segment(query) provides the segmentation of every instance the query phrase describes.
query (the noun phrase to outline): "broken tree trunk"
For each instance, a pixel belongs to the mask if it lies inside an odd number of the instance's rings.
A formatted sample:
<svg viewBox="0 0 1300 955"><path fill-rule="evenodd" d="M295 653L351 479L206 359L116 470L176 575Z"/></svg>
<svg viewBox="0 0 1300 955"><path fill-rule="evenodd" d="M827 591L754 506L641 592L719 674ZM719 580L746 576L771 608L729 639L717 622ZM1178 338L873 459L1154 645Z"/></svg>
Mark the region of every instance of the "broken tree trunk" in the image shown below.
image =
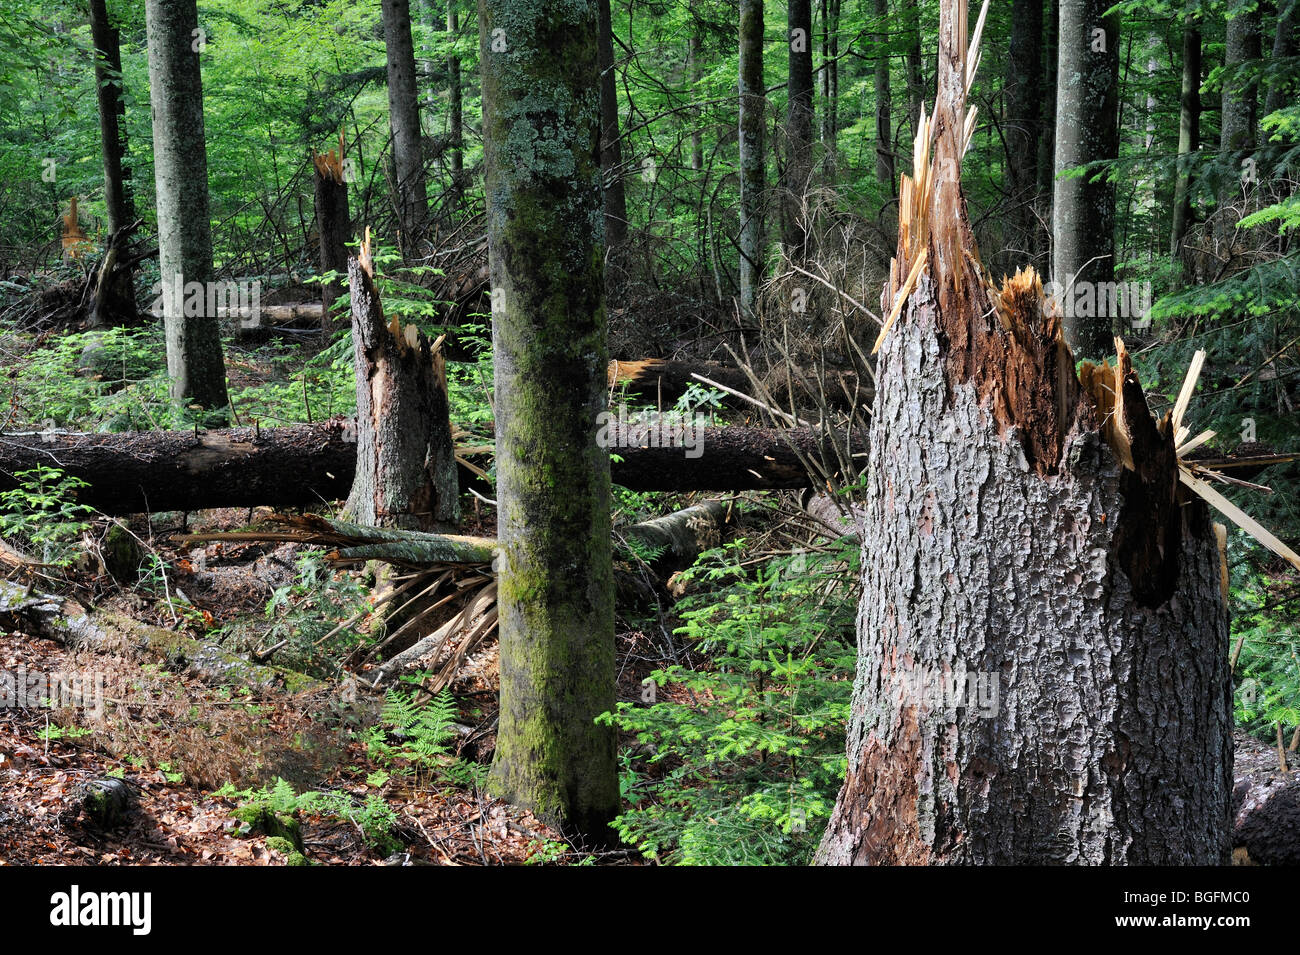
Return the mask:
<svg viewBox="0 0 1300 955"><path fill-rule="evenodd" d="M17 487L16 473L42 465L59 468L90 485L79 492L78 501L111 515L240 506L307 506L345 498L352 487L358 447L356 430L351 420L333 419L317 424L269 428L107 433L32 432L0 434L0 491ZM807 429L781 430L730 427L698 429L688 445L679 438L650 446L648 436L614 427L610 445L620 460L611 463L614 482L637 491L725 491L798 488L811 486L802 459L818 460L829 442L844 443L842 434L825 437ZM458 476L463 487L475 476L464 468ZM856 436L858 456L865 456L865 436Z"/></svg>
<svg viewBox="0 0 1300 955"><path fill-rule="evenodd" d="M882 303L902 314L881 348L863 530L863 589L858 618L859 660L850 715L847 776L818 853L822 864L1217 864L1228 860L1232 759L1231 682L1218 550L1205 506L1180 488L1172 428L1153 420L1122 349L1119 368L1089 369L1081 386L1056 313L1047 311L1039 277L1021 272L995 290L985 280L962 197L959 168L972 121L964 104L970 78L965 3L945 2L940 17L939 95L932 127L922 122L911 177L902 182L898 255Z"/></svg>
<svg viewBox="0 0 1300 955"><path fill-rule="evenodd" d="M345 174L345 138L340 132L338 152L331 150L324 154L313 153L314 179L314 202L320 253L320 266L322 275L334 272L340 277L322 284L321 331L327 340L334 329L329 309L343 293L341 276L348 272L348 255L346 244L351 237L348 190Z"/></svg>
<svg viewBox="0 0 1300 955"><path fill-rule="evenodd" d="M359 257L349 260L355 366L357 386L357 466L346 512L359 524L429 529L457 524L459 517L459 488L451 429L444 360L439 348L414 323L403 326L396 317L386 322L375 284L368 231Z"/></svg>

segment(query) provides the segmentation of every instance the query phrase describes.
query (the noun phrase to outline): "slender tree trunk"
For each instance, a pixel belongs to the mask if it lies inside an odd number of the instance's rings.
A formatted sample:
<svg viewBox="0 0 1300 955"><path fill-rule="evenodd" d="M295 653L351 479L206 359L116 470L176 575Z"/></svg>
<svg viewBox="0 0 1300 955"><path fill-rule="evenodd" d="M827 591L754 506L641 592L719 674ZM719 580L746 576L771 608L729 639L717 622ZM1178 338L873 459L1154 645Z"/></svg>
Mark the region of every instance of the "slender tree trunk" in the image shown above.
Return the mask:
<svg viewBox="0 0 1300 955"><path fill-rule="evenodd" d="M1202 43L1199 20L1194 11L1193 0L1189 0L1189 8L1183 17L1182 72L1180 99L1178 155L1174 194L1170 252L1175 261L1181 260L1184 241L1192 220L1190 189L1193 158L1199 150L1201 101Z"/></svg>
<svg viewBox="0 0 1300 955"><path fill-rule="evenodd" d="M1273 62L1278 62L1285 58L1295 56L1300 42L1300 3L1295 0L1280 0L1272 55ZM1286 79L1278 77L1269 85L1264 110L1265 117L1285 107L1295 87L1294 75Z"/></svg>
<svg viewBox="0 0 1300 955"><path fill-rule="evenodd" d="M125 163L128 145L124 122L125 112L122 85L119 30L109 19L105 0L90 0L90 20L95 53L95 76L105 181L105 196L109 233L115 233L135 221L130 167Z"/></svg>
<svg viewBox="0 0 1300 955"><path fill-rule="evenodd" d="M442 354L414 324L403 327L397 319L386 320L375 285L367 238L359 258L350 258L348 265L357 392L356 469L346 509L349 519L366 526L387 526L424 530L449 530L459 521L459 487L454 445L451 434L445 366Z"/></svg>
<svg viewBox="0 0 1300 955"><path fill-rule="evenodd" d="M206 314L206 290L213 274L207 172L197 10L194 0L146 0L146 17L159 243L170 394L178 409L196 405L222 416L228 401L219 325L215 315Z"/></svg>
<svg viewBox="0 0 1300 955"><path fill-rule="evenodd" d="M922 61L921 8L919 3L909 5L907 25L907 50L905 63L907 74L910 128L914 138L918 129L920 115L924 100L924 82Z"/></svg>
<svg viewBox="0 0 1300 955"><path fill-rule="evenodd" d="M1043 39L1043 0L1014 0L1005 90L1006 108L1004 130L1007 159L1007 183L1010 205L1005 243L1009 256L1009 269L1034 260L1034 250L1041 247L1037 216L1038 178L1038 158L1043 71L1042 49Z"/></svg>
<svg viewBox="0 0 1300 955"><path fill-rule="evenodd" d="M874 0L874 13L876 20L876 31L873 36L875 46L874 79L875 101L876 163L877 180L884 186L887 195L893 195L896 187L891 129L891 101L890 62L887 47L889 41L889 0Z"/></svg>
<svg viewBox="0 0 1300 955"><path fill-rule="evenodd" d="M692 86L691 99L697 99L699 94L698 85L702 76L699 60L700 52L700 43L698 33L693 31L688 40L687 66L688 76ZM690 162L692 171L701 171L703 167L703 149L702 132L700 125L702 112L697 108L693 108L690 113L692 125Z"/></svg>
<svg viewBox="0 0 1300 955"><path fill-rule="evenodd" d="M448 57L449 117L449 152L452 187L457 197L463 189L463 94L460 57L453 51ZM454 42L459 35L460 28L458 11L456 7L457 0L448 0L446 31L450 40Z"/></svg>
<svg viewBox="0 0 1300 955"><path fill-rule="evenodd" d="M597 4L479 0L490 274L492 283L499 521L500 717L491 786L497 794L593 841L608 842L619 801L614 730L594 720L615 705L615 664L609 456L596 440L596 417L605 406L606 352L600 152L599 14Z"/></svg>
<svg viewBox="0 0 1300 955"><path fill-rule="evenodd" d="M334 328L330 309L344 292L342 278L348 271L348 252L346 244L351 237L349 198L345 174L345 140L340 133L338 151L313 155L314 177L314 204L320 249L320 266L322 274L337 273L338 277L322 284L322 308L321 327L324 338L328 340Z"/></svg>
<svg viewBox="0 0 1300 955"><path fill-rule="evenodd" d="M393 144L393 163L396 177L395 194L400 230L399 247L408 255L414 254L426 233L428 221L428 205L424 166L419 104L409 0L382 0L382 12L385 38L389 115Z"/></svg>
<svg viewBox="0 0 1300 955"><path fill-rule="evenodd" d="M1226 164L1236 173L1227 176L1219 194L1218 234L1221 241L1228 241L1234 233L1242 210L1235 207L1241 198L1243 189L1253 182L1249 165L1258 142L1258 81L1234 77L1231 72L1262 57L1259 12L1256 7L1239 13L1227 21L1225 47L1225 70L1229 72L1223 83L1222 98L1220 152Z"/></svg>
<svg viewBox="0 0 1300 955"><path fill-rule="evenodd" d="M783 243L787 256L802 261L809 254L804 197L809 187L812 168L813 126L812 12L810 0L788 0L788 73L787 151L782 192L783 204Z"/></svg>
<svg viewBox="0 0 1300 955"><path fill-rule="evenodd" d="M765 182L764 134L765 90L763 75L763 0L739 0L739 139L740 189L740 253L739 304L742 317L747 322L754 322L758 291L761 285L763 268L763 209Z"/></svg>
<svg viewBox="0 0 1300 955"><path fill-rule="evenodd" d="M1049 0L1044 21L1044 74L1038 162L1039 193L1045 206L1045 222L1051 224L1055 176L1055 132L1057 109L1057 89L1056 82L1058 57L1059 5L1058 0ZM1048 254L1039 254L1040 271L1049 271L1043 266L1050 265Z"/></svg>
<svg viewBox="0 0 1300 955"><path fill-rule="evenodd" d="M1054 255L1053 280L1063 294L1065 336L1073 349L1085 357L1097 357L1111 352L1113 327L1120 315L1096 314L1106 309L1086 306L1090 299L1095 302L1097 284L1114 282L1114 186L1096 169L1086 175L1060 178L1063 171L1118 157L1118 83L1119 15L1102 16L1111 5L1107 0L1060 0L1055 157L1056 174L1053 214ZM1080 308L1072 307L1077 295L1089 289L1095 290Z"/></svg>
<svg viewBox="0 0 1300 955"><path fill-rule="evenodd" d="M839 40L838 36L840 0L821 0L821 13L823 25L822 52L822 67L820 81L823 105L821 115L820 134L823 150L823 170L827 179L833 179L837 163L838 113L838 70Z"/></svg>
<svg viewBox="0 0 1300 955"><path fill-rule="evenodd" d="M622 166L623 161L619 127L619 112L613 50L612 23L610 0L599 0L599 53L601 112L601 164L602 168L606 242L611 247L622 246L626 241L628 229L626 195Z"/></svg>
<svg viewBox="0 0 1300 955"><path fill-rule="evenodd" d="M923 251L925 270L880 350L863 539L863 588L858 619L858 668L850 714L847 775L817 857L833 864L1220 864L1227 861L1232 780L1232 692L1219 551L1204 506L1181 495L1172 434L1156 425L1124 354L1122 368L1085 366L1083 383L1033 271L1006 280L991 309L986 274L978 261L960 184L964 10L941 6L939 99L929 201L903 204L898 259L882 305L907 291L900 279Z"/></svg>

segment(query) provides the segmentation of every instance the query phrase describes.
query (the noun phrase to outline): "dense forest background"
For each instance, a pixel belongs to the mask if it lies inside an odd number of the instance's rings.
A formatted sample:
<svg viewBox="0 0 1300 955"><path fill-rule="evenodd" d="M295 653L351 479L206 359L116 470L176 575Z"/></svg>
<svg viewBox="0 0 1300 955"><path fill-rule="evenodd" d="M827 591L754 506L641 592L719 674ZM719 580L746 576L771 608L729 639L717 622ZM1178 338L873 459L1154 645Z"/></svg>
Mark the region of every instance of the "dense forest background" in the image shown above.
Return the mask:
<svg viewBox="0 0 1300 955"><path fill-rule="evenodd" d="M910 169L913 137L934 100L937 0L750 4L656 2L611 0L608 69L617 134L604 152L610 357L725 362L742 353L757 367L859 367L879 329L880 294L897 241L899 174ZM1215 434L1209 453L1300 449L1300 189L1300 31L1295 0L1198 0L1119 3L1114 156L1058 174L1055 157L1059 10L1055 0L997 0L991 6L970 101L979 108L962 178L977 243L997 276L1031 264L1050 278L1063 228L1051 210L1058 179L1080 177L1103 186L1112 238L1098 247L1142 307L1116 321L1157 414L1173 405L1194 351L1209 353L1188 417ZM352 239L371 229L386 309L460 348L448 370L452 421L480 441L491 441L491 376L478 14L467 1L412 0L411 14L428 204L426 245L410 243L400 223L380 4L338 0L226 0L198 4L212 246L217 278L261 281L262 305L319 300L322 276L311 157L345 140ZM808 858L843 775L843 722L853 661L853 605L858 556L845 546L805 546L763 539L757 577L743 552L722 548L705 560L707 581L671 613L629 618L630 631L682 629L698 655L664 667L705 709L675 699L613 717L624 732L660 748L624 758L624 835L643 849L677 861L799 861ZM6 430L135 431L193 426L191 410L170 402L162 323L150 320L86 330L49 323L62 287L97 267L108 228L95 58L86 4L69 0L13 0L0 18L0 339L9 390ZM1229 538L1239 723L1264 740L1300 726L1300 581L1288 566L1234 528ZM350 332L344 319L323 342L317 327L248 336L234 319L223 327L230 404L236 423L291 424L356 413ZM108 4L120 41L124 184L145 235L157 231L145 18L141 4ZM289 650L320 666L318 642L358 605L354 585L312 566L266 613L280 622L298 600ZM738 81L746 10L762 27L760 195L745 197ZM1224 492L1292 546L1300 546L1300 485L1294 463L1253 476L1273 493L1235 486ZM627 525L664 510L673 497L617 490L618 519ZM136 300L146 312L159 294L157 258L137 264ZM8 532L56 548L21 516L31 498L9 503ZM89 249L69 259L65 218L73 201ZM746 260L749 201L763 222L755 263ZM681 409L721 414L714 394L696 388ZM761 280L750 302L743 291L750 266Z"/></svg>

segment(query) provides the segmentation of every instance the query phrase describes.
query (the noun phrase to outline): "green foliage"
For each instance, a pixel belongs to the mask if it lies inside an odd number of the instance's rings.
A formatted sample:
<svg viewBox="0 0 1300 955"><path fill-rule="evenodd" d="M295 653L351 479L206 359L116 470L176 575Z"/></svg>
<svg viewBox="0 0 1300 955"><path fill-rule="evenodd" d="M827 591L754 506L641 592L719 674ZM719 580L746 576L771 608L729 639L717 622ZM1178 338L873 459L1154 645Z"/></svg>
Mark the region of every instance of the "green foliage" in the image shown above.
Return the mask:
<svg viewBox="0 0 1300 955"><path fill-rule="evenodd" d="M800 864L809 859L832 808L845 771L845 731L855 663L854 615L858 560L856 545L772 560L750 575L739 562L741 541L703 555L692 572L697 580L720 582L719 590L682 600L684 625L677 632L688 636L703 662L698 667L676 666L651 674L657 702L647 705L620 703L616 712L600 718L635 736L652 755L623 758L623 796L630 807L616 822L622 837L650 857L671 864Z"/></svg>
<svg viewBox="0 0 1300 955"><path fill-rule="evenodd" d="M302 815L322 815L346 820L358 827L373 850L382 856L394 851L402 844L392 833L397 823L397 814L378 793L369 793L359 805L352 797L337 791L309 791L297 793L284 778L277 777L269 788L264 786L256 789L238 790L229 784L214 792L212 797L238 800L240 804L235 815L272 836L287 836L300 846L300 839L292 839L297 833L297 816Z"/></svg>
<svg viewBox="0 0 1300 955"><path fill-rule="evenodd" d="M1275 724L1279 722L1288 735L1300 724L1300 632L1294 624L1294 608L1300 596L1292 587L1289 596L1279 596L1278 582L1267 575L1255 573L1233 592L1233 646L1241 645L1236 671L1235 714L1238 725L1262 740L1275 742ZM1280 623L1280 610L1288 606L1292 609L1289 624Z"/></svg>
<svg viewBox="0 0 1300 955"><path fill-rule="evenodd" d="M455 784L481 786L484 780L485 767L459 759L452 754L447 744L456 737L457 704L447 688L431 699L421 702L419 692L387 691L379 723L364 738L370 757L398 775L414 775L415 785L441 780Z"/></svg>
<svg viewBox="0 0 1300 955"><path fill-rule="evenodd" d="M66 475L61 469L40 466L31 470L17 472L18 487L0 493L0 536L39 557L42 562L63 567L69 567L82 550L77 542L90 525L85 518L94 513L93 509L75 502L76 491L88 486L85 481Z"/></svg>
<svg viewBox="0 0 1300 955"><path fill-rule="evenodd" d="M363 635L354 624L340 628L340 622L351 620L368 607L369 590L357 576L350 574L335 574L324 561L324 552L318 549L303 549L296 559L296 578L293 583L275 588L264 612L271 624L266 633L268 643L288 642L280 652L284 664L290 668L321 676L333 675L341 658L364 640L373 639L373 635Z"/></svg>

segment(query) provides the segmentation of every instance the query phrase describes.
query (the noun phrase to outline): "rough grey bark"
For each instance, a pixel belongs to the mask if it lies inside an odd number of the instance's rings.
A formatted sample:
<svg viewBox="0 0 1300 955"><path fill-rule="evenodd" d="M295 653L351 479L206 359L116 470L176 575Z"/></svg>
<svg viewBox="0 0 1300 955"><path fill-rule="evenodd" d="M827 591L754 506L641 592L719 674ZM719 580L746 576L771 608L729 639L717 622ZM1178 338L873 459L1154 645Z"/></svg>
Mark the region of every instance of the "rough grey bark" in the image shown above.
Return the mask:
<svg viewBox="0 0 1300 955"><path fill-rule="evenodd" d="M804 260L809 254L804 198L809 187L812 170L813 128L814 122L813 101L812 0L788 0L788 105L786 127L787 146L782 187L782 238L786 254L796 260Z"/></svg>
<svg viewBox="0 0 1300 955"><path fill-rule="evenodd" d="M401 233L398 243L405 254L414 253L426 233L428 219L427 187L425 179L418 93L409 0L383 0L382 7L386 54L389 113L395 175L395 199Z"/></svg>
<svg viewBox="0 0 1300 955"><path fill-rule="evenodd" d="M765 91L763 75L764 0L739 0L739 159L740 169L739 306L743 320L752 321L755 317L755 308L763 270L763 210L765 183L764 131Z"/></svg>
<svg viewBox="0 0 1300 955"><path fill-rule="evenodd" d="M493 302L499 562L500 664L500 722L490 784L497 794L595 843L613 840L609 823L620 807L614 730L594 722L615 703L614 600L611 537L609 456L596 440L596 418L605 405L606 353L600 148L599 13L597 0L479 0L489 258Z"/></svg>
<svg viewBox="0 0 1300 955"><path fill-rule="evenodd" d="M1118 156L1118 85L1119 15L1102 16L1111 5L1107 0L1060 0L1059 16L1055 158L1056 175L1053 208L1054 251L1052 277L1071 296L1076 283L1106 283L1114 281L1114 186L1094 169L1084 176L1062 177L1063 172ZM1070 346L1083 357L1097 357L1111 352L1112 331L1118 331L1119 315L1082 315L1068 309L1064 329Z"/></svg>
<svg viewBox="0 0 1300 955"><path fill-rule="evenodd" d="M363 259L351 258L348 264L357 395L356 460L354 478L346 509L350 519L362 525L445 531L459 521L459 485L450 422L444 359L440 351L417 326L386 319L374 284L367 250L363 245Z"/></svg>
<svg viewBox="0 0 1300 955"><path fill-rule="evenodd" d="M874 13L876 20L876 30L872 37L875 45L874 58L875 123L876 147L876 175L879 182L885 187L886 195L894 195L896 188L892 139L890 126L891 108L890 62L887 47L888 42L889 6L888 0L874 0Z"/></svg>
<svg viewBox="0 0 1300 955"><path fill-rule="evenodd" d="M1225 45L1225 70L1229 72L1223 83L1220 134L1220 154L1228 168L1219 196L1221 212L1217 219L1217 232L1221 239L1228 239L1235 231L1241 210L1230 208L1241 199L1245 178L1243 164L1256 149L1258 141L1258 85L1256 80L1233 76L1234 71L1261 58L1260 20L1258 6L1237 11L1227 22Z"/></svg>
<svg viewBox="0 0 1300 955"><path fill-rule="evenodd" d="M1190 0L1183 19L1182 70L1180 97L1178 155L1172 215L1170 254L1175 261L1181 259L1184 240L1192 220L1190 181L1193 158L1199 149L1201 104L1202 40L1199 20L1194 11L1195 0Z"/></svg>
<svg viewBox="0 0 1300 955"><path fill-rule="evenodd" d="M601 110L601 162L604 185L603 189L606 242L611 247L621 246L626 240L628 223L625 185L622 172L622 149L619 131L619 115L616 78L614 63L610 0L598 0L599 12L599 55Z"/></svg>
<svg viewBox="0 0 1300 955"><path fill-rule="evenodd" d="M914 138L919 127L920 113L923 105L925 93L922 59L921 22L921 9L919 3L909 5L907 20L907 48L905 62L908 92L910 130Z"/></svg>
<svg viewBox="0 0 1300 955"><path fill-rule="evenodd" d="M90 20L95 56L94 66L105 181L105 199L109 233L117 232L134 222L135 214L131 183L131 169L126 165L127 139L124 125L125 109L122 86L119 29L110 21L105 0L90 0Z"/></svg>
<svg viewBox="0 0 1300 955"><path fill-rule="evenodd" d="M926 268L880 352L863 525L863 589L858 617L858 667L849 724L848 773L816 860L826 864L1220 864L1228 859L1232 778L1232 692L1219 549L1204 504L1182 499L1172 438L1152 418L1126 355L1119 370L1085 365L1083 383L1032 271L1006 280L995 298L979 265L957 171L962 123L960 26L955 3L943 7L931 218L904 223L929 235ZM896 284L886 288L882 307L898 295L909 249L900 237Z"/></svg>
<svg viewBox="0 0 1300 955"><path fill-rule="evenodd" d="M1035 250L1044 247L1038 223L1038 154L1041 123L1040 116L1043 94L1043 0L1013 0L1010 44L1005 83L1006 112L1003 124L1007 162L1006 188L1009 194L1009 214L1005 217L1006 229L1004 245L1008 252L1009 271L1023 264L1037 264Z"/></svg>
<svg viewBox="0 0 1300 955"><path fill-rule="evenodd" d="M146 0L147 37L159 243L170 394L177 408L225 409L228 402L219 324L215 315L202 314L203 308L186 308L185 290L192 283L208 283L213 275L202 88L199 57L197 8L194 0Z"/></svg>

